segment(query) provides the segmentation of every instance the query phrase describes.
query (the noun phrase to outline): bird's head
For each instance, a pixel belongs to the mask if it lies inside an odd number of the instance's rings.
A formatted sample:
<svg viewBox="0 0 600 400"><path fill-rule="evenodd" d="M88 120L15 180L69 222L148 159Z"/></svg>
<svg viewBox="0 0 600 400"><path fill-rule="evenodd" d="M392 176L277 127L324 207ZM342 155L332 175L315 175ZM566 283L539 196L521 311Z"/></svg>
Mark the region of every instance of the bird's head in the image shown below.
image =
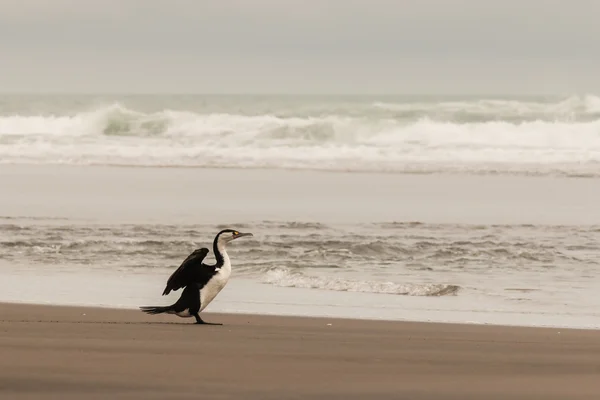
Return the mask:
<svg viewBox="0 0 600 400"><path fill-rule="evenodd" d="M224 229L217 234L217 241L219 242L228 243L236 239L247 236L253 236L253 234L248 232L246 233L240 232L236 230L230 229Z"/></svg>

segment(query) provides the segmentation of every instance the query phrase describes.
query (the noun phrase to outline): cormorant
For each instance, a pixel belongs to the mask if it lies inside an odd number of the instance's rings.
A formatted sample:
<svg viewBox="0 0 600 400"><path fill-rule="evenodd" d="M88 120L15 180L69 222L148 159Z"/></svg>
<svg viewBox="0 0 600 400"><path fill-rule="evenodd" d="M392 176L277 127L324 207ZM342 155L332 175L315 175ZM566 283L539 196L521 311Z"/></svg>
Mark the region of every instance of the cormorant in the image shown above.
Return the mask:
<svg viewBox="0 0 600 400"><path fill-rule="evenodd" d="M253 236L253 233L243 233L230 229L224 229L215 236L213 243L213 251L217 262L213 265L209 265L202 262L209 252L208 248L200 248L195 250L184 260L180 266L168 279L163 295L167 295L172 291L185 288L177 302L169 306L145 306L139 307L142 311L152 315L163 313L174 314L180 317L195 317L197 324L208 324L200 318L199 313L208 306L229 280L231 272L231 263L226 250L227 243L244 236Z"/></svg>

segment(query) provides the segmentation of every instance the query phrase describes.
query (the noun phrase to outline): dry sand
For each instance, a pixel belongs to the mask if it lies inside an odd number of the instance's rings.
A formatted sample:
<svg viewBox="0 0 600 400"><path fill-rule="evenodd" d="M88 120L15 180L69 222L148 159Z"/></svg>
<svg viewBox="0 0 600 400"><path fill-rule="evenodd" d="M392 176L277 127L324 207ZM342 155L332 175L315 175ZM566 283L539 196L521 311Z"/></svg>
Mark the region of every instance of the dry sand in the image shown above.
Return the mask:
<svg viewBox="0 0 600 400"><path fill-rule="evenodd" d="M165 399L193 398L230 399L342 398L346 399L397 398L404 399L562 399L598 399L600 395L600 332L596 331L330 319L244 315L204 314L205 321L222 322L223 326L198 326L172 316L149 316L138 311L89 308L2 304L0 330L0 399L86 399L90 398Z"/></svg>

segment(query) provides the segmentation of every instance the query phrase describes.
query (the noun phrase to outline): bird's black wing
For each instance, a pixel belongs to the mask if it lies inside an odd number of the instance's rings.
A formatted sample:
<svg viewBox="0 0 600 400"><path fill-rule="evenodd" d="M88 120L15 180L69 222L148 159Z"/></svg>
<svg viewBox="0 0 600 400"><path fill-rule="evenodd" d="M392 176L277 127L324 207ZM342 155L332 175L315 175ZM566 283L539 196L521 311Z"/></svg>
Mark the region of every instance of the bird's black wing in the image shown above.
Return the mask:
<svg viewBox="0 0 600 400"><path fill-rule="evenodd" d="M171 290L175 291L186 286L192 282L201 282L208 281L214 272L208 267L202 265L202 262L208 253L210 251L206 248L201 248L195 250L184 260L180 266L169 278L166 286L163 292L163 296L169 294Z"/></svg>

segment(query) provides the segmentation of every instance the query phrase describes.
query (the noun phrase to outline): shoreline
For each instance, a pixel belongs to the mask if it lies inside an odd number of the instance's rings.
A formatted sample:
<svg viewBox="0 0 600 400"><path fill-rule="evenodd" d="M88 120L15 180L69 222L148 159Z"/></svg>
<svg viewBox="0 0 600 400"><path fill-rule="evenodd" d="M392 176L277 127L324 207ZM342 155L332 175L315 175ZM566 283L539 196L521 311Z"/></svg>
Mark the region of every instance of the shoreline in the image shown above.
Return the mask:
<svg viewBox="0 0 600 400"><path fill-rule="evenodd" d="M216 322L220 319L231 321L241 318L298 321L314 320L320 322L339 322L365 324L371 323L420 325L455 328L481 328L519 330L561 331L595 332L600 334L600 328L586 328L564 327L507 325L488 323L449 322L437 321L398 320L367 318L358 318L316 315L290 315L249 312L211 312L203 311L200 315L207 322ZM194 325L194 318L183 318L168 314L148 315L136 308L121 308L110 306L99 306L27 303L8 302L0 301L0 310L4 310L8 307L18 307L34 309L39 308L50 310L62 310L74 315L85 310L89 312L109 315L126 314L134 318L132 322L154 324L162 323L170 325ZM70 323L122 323L127 324L128 322L121 319L121 315L114 321L88 321L84 320L76 321L71 320ZM11 322L20 322L15 320L6 320L0 317L0 323ZM81 315L87 316L87 312ZM135 317L136 313L141 315Z"/></svg>
<svg viewBox="0 0 600 400"><path fill-rule="evenodd" d="M360 323L376 322L387 323L418 324L428 324L450 326L487 327L505 329L536 329L561 331L570 330L600 333L600 326L584 326L546 325L536 325L514 324L495 322L476 322L441 320L397 319L382 317L374 317L365 316L359 318L355 317L331 315L316 315L271 312L249 311L205 311L200 315L215 316L223 316L227 318L247 317L266 318L291 318L321 320L336 320ZM78 309L88 309L100 311L109 311L143 313L140 309L132 306L97 305L49 303L41 303L22 301L0 301L0 309L12 306L61 308L70 309L74 311ZM183 325L192 324L194 318L181 318L171 315L161 315L160 318L170 320L164 322Z"/></svg>
<svg viewBox="0 0 600 400"><path fill-rule="evenodd" d="M482 326L409 322L373 321L206 313L203 320L222 326L199 326L171 316L152 316L130 310L0 304L0 327L3 339L0 343L0 397L44 399L112 398L147 399L205 397L263 399L296 398L391 398L513 399L595 399L600 388L597 377L600 354L600 334L585 330Z"/></svg>
<svg viewBox="0 0 600 400"><path fill-rule="evenodd" d="M471 177L478 178L484 177L489 178L507 178L542 179L550 180L557 179L579 180L600 179L600 174L596 173L568 172L553 172L517 171L475 170L453 169L443 165L436 169L415 170L365 169L329 168L302 166L295 167L277 166L253 166L235 165L231 166L221 165L161 165L105 163L88 163L74 164L55 162L32 163L28 162L7 162L0 163L0 167L5 166L10 167L41 168L45 167L56 168L101 168L124 169L143 169L174 170L179 169L190 170L223 171L245 171L297 173L347 174L360 175L407 176Z"/></svg>

